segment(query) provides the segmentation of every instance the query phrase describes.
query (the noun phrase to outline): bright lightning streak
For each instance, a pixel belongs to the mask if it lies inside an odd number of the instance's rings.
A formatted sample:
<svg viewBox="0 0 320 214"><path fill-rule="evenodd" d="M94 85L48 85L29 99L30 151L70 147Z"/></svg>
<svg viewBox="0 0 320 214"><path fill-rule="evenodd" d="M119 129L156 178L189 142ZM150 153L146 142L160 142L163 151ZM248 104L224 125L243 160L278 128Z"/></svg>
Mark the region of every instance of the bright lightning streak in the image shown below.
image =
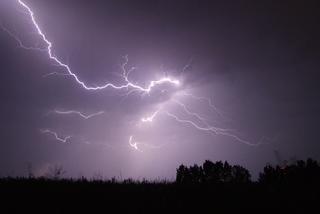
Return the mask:
<svg viewBox="0 0 320 214"><path fill-rule="evenodd" d="M41 130L41 132L45 134L46 133L53 135L55 138L57 140L63 143L67 143L68 141L71 137L72 136L68 136L64 138L59 137L57 133L52 131L48 129L44 130Z"/></svg>
<svg viewBox="0 0 320 214"><path fill-rule="evenodd" d="M69 111L63 111L55 110L54 112L57 114L64 114L62 115L70 114L74 114L78 115L84 119L89 119L95 116L96 116L100 115L104 113L104 111L102 111L95 113L87 115L84 114L78 111L71 110Z"/></svg>
<svg viewBox="0 0 320 214"><path fill-rule="evenodd" d="M156 117L160 110L158 110L154 112L151 116L147 117L144 117L140 120L145 123L148 122L153 122L154 118Z"/></svg>
<svg viewBox="0 0 320 214"><path fill-rule="evenodd" d="M47 38L39 26L36 20L34 13L29 6L22 1L23 0L18 0L18 3L27 10L30 16L32 22L37 31L38 34L46 44L48 46L46 47L49 58L65 69L76 81L79 84L85 89L88 90L99 90L104 89L110 87L114 89L125 89L132 88L145 93L149 93L155 86L166 83L169 83L176 86L180 85L180 81L166 77L156 80L150 81L150 83L145 87L138 85L133 83L128 80L128 75L129 73L124 72L125 84L121 85L117 85L110 83L101 86L93 87L86 85L85 82L81 81L75 73L73 73L69 66L58 59L58 57L54 56L53 52L52 51L53 44Z"/></svg>
<svg viewBox="0 0 320 214"><path fill-rule="evenodd" d="M157 145L153 145L144 143L140 143L133 140L133 136L130 136L129 139L129 145L133 148L138 151L143 152L138 146L140 145L144 147L144 148L155 149L159 149L166 145L167 144Z"/></svg>
<svg viewBox="0 0 320 214"><path fill-rule="evenodd" d="M143 151L139 149L138 146L139 143L137 142L133 142L133 136L130 136L129 139L129 145L136 150L141 152Z"/></svg>

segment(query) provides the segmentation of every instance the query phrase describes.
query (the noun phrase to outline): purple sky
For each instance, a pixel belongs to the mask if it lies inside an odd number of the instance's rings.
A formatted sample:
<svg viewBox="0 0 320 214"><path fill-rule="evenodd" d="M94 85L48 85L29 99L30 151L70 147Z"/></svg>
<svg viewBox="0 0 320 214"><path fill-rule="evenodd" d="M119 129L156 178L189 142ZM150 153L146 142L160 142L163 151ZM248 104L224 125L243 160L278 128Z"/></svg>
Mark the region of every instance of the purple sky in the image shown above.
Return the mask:
<svg viewBox="0 0 320 214"><path fill-rule="evenodd" d="M135 66L129 77L132 83L145 87L152 81L166 77L180 81L179 86L168 83L156 85L148 95L138 91L125 96L133 88L117 90L110 87L102 90L89 91L80 86L73 77L62 75L47 75L51 73L67 74L67 70L56 64L54 60L50 60L46 51L28 50L19 47L18 39L27 47L47 48L46 44L37 33L27 11L16 0L2 0L0 4L0 22L4 29L0 31L1 82L0 87L1 111L0 130L0 175L26 175L27 164L31 162L35 175L43 175L49 166L61 163L67 172L66 176L77 177L81 175L91 177L98 173L106 177L161 178L174 179L176 167L182 164L200 164L206 160L224 160L245 166L256 176L266 163L277 163L273 150L278 150L283 159L312 157L320 159L317 127L319 118L319 34L319 16L314 2L288 1L230 1L193 0L189 1L173 0L94 0L90 1L70 0L23 0L33 10L37 22L44 33L53 44L53 54L70 67L80 80L93 87L107 83L124 84L121 67L128 55L127 70ZM201 130L183 121L187 120L204 127L231 129L220 134ZM85 115L103 112L87 120L76 114L67 114L68 111L78 111ZM141 123L141 118L151 115L159 110L151 123ZM186 112L181 103L189 110L206 119L201 121ZM137 142L138 151L128 143L132 135L132 143ZM210 99L218 111L214 110L203 97ZM56 139L53 132L61 139L71 136L65 143ZM169 116L167 112L179 118L180 122ZM185 96L189 92L194 96Z"/></svg>

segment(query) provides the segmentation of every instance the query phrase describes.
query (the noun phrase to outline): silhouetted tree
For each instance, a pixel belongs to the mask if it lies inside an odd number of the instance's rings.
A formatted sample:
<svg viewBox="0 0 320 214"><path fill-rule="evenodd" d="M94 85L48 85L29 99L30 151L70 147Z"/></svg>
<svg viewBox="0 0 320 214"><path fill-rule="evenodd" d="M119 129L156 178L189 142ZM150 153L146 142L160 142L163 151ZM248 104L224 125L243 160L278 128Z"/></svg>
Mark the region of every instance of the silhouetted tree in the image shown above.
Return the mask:
<svg viewBox="0 0 320 214"><path fill-rule="evenodd" d="M250 178L251 176L248 170L243 167L237 165L232 167L228 162L224 162L220 161L214 163L208 160L203 163L203 167L195 165L188 168L182 164L177 170L177 174L176 181L179 183L209 183L213 184L224 183L243 183L250 182Z"/></svg>
<svg viewBox="0 0 320 214"><path fill-rule="evenodd" d="M260 173L259 178L259 182L263 184L275 185L278 184L282 183L283 172L282 171L283 169L279 166L274 167L270 165L266 165L268 166L265 166L262 173Z"/></svg>
<svg viewBox="0 0 320 214"><path fill-rule="evenodd" d="M235 183L249 183L251 178L250 172L245 168L241 166L237 165L233 166L231 171L232 175L232 182Z"/></svg>
<svg viewBox="0 0 320 214"><path fill-rule="evenodd" d="M202 168L195 164L196 165L192 166L189 168L181 164L177 170L176 178L176 182L181 183L200 183L203 177L203 172Z"/></svg>
<svg viewBox="0 0 320 214"><path fill-rule="evenodd" d="M204 175L202 176L204 176L203 181L208 182L213 181L215 179L214 176L214 165L211 161L207 160L203 163L203 171Z"/></svg>
<svg viewBox="0 0 320 214"><path fill-rule="evenodd" d="M192 183L200 183L202 180L203 176L203 172L202 167L199 167L199 166L195 164L195 165L190 167L189 172L190 170L189 175L190 173L190 179Z"/></svg>
<svg viewBox="0 0 320 214"><path fill-rule="evenodd" d="M220 161L219 161L215 163L210 162L212 161L206 160L203 165L204 174L204 178L203 180L204 182L213 183L218 183L222 181L223 180L224 166L222 162Z"/></svg>

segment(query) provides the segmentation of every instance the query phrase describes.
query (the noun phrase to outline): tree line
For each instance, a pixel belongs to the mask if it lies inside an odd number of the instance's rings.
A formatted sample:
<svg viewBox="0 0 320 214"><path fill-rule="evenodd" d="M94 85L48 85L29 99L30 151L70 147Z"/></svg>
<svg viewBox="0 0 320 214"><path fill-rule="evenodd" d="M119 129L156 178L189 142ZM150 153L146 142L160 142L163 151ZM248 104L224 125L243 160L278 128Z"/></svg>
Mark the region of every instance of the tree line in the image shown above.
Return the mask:
<svg viewBox="0 0 320 214"><path fill-rule="evenodd" d="M190 166L180 165L176 172L176 182L184 184L196 184L198 183L217 184L229 183L240 184L252 183L250 171L239 165L231 165L226 161L224 162L220 161L214 162L207 160L200 166L196 165ZM258 183L270 185L287 185L300 183L312 185L320 181L320 166L318 162L312 159L307 159L306 161L302 160L297 161L289 165L279 165L273 166L269 164L263 168L263 172L259 173Z"/></svg>

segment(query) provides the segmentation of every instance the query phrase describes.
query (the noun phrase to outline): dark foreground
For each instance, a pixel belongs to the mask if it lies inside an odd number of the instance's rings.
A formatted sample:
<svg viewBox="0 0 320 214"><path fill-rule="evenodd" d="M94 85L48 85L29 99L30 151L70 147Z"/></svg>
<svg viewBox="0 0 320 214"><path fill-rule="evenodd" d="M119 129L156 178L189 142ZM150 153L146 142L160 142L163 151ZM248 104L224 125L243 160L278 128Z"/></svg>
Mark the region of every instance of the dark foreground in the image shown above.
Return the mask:
<svg viewBox="0 0 320 214"><path fill-rule="evenodd" d="M12 179L9 178L0 180L1 207L0 213L118 213L122 212L129 213L186 213L191 211L195 213L290 213L310 213L314 208L316 214L319 210L319 187L315 187L307 184L293 188L287 186L281 187L274 187L263 184L256 183L238 184L189 184L167 183L142 183L126 182L120 183L108 181L64 180L35 179L31 178Z"/></svg>
<svg viewBox="0 0 320 214"><path fill-rule="evenodd" d="M247 213L319 213L320 201L320 164L313 159L294 161L290 165L287 161L276 167L268 165L263 169L257 181L253 182L248 170L241 166L219 161L214 163L207 160L201 166L195 165L189 167L182 165L178 168L175 182L135 182L131 180L118 181L114 180L109 181L80 179L76 180L60 178L64 171L62 167L55 167L46 177L35 178L30 171L28 178L0 178L0 213L136 213Z"/></svg>

